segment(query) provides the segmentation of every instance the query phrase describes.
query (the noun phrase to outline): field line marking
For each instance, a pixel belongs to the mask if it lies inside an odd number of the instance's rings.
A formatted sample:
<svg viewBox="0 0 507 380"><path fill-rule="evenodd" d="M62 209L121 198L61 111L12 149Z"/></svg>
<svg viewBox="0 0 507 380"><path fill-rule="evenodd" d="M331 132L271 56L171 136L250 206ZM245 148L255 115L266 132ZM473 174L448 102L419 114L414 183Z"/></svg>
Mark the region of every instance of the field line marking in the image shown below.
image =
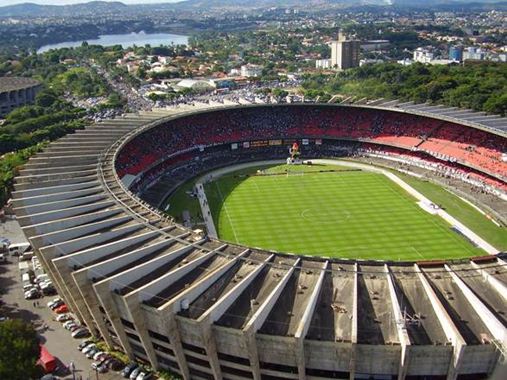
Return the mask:
<svg viewBox="0 0 507 380"><path fill-rule="evenodd" d="M225 200L221 191L220 186L218 181L216 181L214 182L216 186L222 202L222 204L228 220L231 226L235 239L236 243L240 243L239 242L235 228L229 213L226 205Z"/></svg>
<svg viewBox="0 0 507 380"><path fill-rule="evenodd" d="M411 247L421 258L425 259L425 257L418 251L420 250L416 250L418 249L412 246Z"/></svg>

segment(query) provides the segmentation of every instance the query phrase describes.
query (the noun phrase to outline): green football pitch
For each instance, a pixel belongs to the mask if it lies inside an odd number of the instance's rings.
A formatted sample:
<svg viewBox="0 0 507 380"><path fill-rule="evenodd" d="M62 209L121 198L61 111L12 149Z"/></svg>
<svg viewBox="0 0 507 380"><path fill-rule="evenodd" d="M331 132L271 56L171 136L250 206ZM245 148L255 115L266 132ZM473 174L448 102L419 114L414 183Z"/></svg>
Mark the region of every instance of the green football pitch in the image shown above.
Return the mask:
<svg viewBox="0 0 507 380"><path fill-rule="evenodd" d="M265 168L266 175L254 175L257 168L228 174L205 185L205 190L219 237L224 240L249 246L278 251L298 254L348 258L394 260L416 260L461 258L486 254L452 229L450 225L438 216L432 215L420 208L415 199L404 190L383 175L364 171L352 170L336 166L291 166L289 175L284 175L287 165Z"/></svg>

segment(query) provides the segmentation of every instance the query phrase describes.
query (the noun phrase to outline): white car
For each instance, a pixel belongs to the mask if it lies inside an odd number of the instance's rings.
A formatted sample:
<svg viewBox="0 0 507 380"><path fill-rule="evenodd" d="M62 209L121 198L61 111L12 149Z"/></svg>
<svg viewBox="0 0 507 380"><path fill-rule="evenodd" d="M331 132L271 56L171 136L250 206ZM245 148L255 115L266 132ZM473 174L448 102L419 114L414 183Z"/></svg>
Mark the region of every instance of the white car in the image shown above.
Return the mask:
<svg viewBox="0 0 507 380"><path fill-rule="evenodd" d="M38 286L42 288L43 287L50 285L52 285L52 281L48 279L46 280L45 280L38 282Z"/></svg>
<svg viewBox="0 0 507 380"><path fill-rule="evenodd" d="M150 372L141 372L136 378L136 380L147 380L152 378L152 373Z"/></svg>
<svg viewBox="0 0 507 380"><path fill-rule="evenodd" d="M142 368L140 367L136 367L131 373L129 377L130 380L136 380L138 375L142 372Z"/></svg>
<svg viewBox="0 0 507 380"><path fill-rule="evenodd" d="M52 305L62 300L60 297L58 297L54 299L53 300L48 302L47 305L48 308L51 308Z"/></svg>
<svg viewBox="0 0 507 380"><path fill-rule="evenodd" d="M40 293L37 289L33 288L24 293L24 298L28 300L29 299L35 299L40 297Z"/></svg>
<svg viewBox="0 0 507 380"><path fill-rule="evenodd" d="M93 356L93 360L97 361L101 355L107 354L103 351L100 351L96 353Z"/></svg>
<svg viewBox="0 0 507 380"><path fill-rule="evenodd" d="M56 317L56 321L61 322L73 321L73 317L69 314L61 314Z"/></svg>
<svg viewBox="0 0 507 380"><path fill-rule="evenodd" d="M66 322L63 325L64 328L68 330L70 330L74 327L79 325L75 322L76 321L70 320Z"/></svg>
<svg viewBox="0 0 507 380"><path fill-rule="evenodd" d="M86 354L93 349L97 347L96 346L94 343L92 343L88 345L83 348L81 352L84 354Z"/></svg>

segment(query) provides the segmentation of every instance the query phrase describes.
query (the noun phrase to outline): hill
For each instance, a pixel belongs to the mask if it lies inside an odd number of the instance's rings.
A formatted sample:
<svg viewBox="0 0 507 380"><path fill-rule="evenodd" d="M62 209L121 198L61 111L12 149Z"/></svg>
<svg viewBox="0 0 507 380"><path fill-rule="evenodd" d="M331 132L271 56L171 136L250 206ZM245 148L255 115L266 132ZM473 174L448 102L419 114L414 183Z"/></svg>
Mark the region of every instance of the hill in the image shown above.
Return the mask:
<svg viewBox="0 0 507 380"><path fill-rule="evenodd" d="M422 2L418 0L287 0L258 0L254 2L247 0L184 0L180 2L165 3L161 0L159 4L135 4L127 5L118 1L109 2L105 1L95 1L69 5L42 5L31 3L25 3L0 7L0 18L5 17L75 17L81 15L90 15L100 13L104 14L111 13L115 14L139 11L181 9L191 10L196 9L211 9L215 8L238 9L266 8L271 7L302 7L308 9L308 6L315 6L320 8L341 6L358 8L363 6L406 8L424 8L431 7L436 10L475 9L487 10L492 9L507 10L507 2L499 2L495 0L476 0L472 2L468 0L429 0Z"/></svg>
<svg viewBox="0 0 507 380"><path fill-rule="evenodd" d="M106 13L117 12L122 12L128 9L128 6L120 2L93 1L91 2L69 5L41 5L33 3L25 3L2 7L0 7L0 17L65 17L83 15L95 14L98 12Z"/></svg>

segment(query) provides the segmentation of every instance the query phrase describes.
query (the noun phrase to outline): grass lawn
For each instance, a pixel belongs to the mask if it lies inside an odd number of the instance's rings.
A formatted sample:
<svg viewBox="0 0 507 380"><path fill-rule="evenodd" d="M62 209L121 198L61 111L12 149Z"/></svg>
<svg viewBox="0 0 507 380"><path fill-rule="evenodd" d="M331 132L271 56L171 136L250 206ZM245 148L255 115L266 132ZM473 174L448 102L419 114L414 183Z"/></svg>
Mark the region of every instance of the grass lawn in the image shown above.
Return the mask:
<svg viewBox="0 0 507 380"><path fill-rule="evenodd" d="M468 227L485 240L499 250L507 250L507 228L499 227L473 207L455 195L446 190L442 187L428 181L422 181L408 175L395 173L407 183L418 191L426 196L434 202L444 207L446 211Z"/></svg>
<svg viewBox="0 0 507 380"><path fill-rule="evenodd" d="M201 212L200 206L198 200L195 198L190 196L188 192L192 191L195 185L195 180L187 182L181 186L164 202L160 208L170 215L172 215L180 224L183 220L182 215L184 211L189 211L192 219L200 218Z"/></svg>
<svg viewBox="0 0 507 380"><path fill-rule="evenodd" d="M438 258L458 258L485 254L451 229L445 221L422 210L411 196L383 175L361 171L352 171L333 166L291 167L291 170L306 171L303 175L244 176L245 173L253 173L256 169L249 169L228 175L206 185L205 189L217 229L221 239L255 247L293 253L334 257L397 260L418 260ZM283 173L287 166L270 167L265 171ZM344 169L338 172L311 173L307 171L334 170Z"/></svg>

